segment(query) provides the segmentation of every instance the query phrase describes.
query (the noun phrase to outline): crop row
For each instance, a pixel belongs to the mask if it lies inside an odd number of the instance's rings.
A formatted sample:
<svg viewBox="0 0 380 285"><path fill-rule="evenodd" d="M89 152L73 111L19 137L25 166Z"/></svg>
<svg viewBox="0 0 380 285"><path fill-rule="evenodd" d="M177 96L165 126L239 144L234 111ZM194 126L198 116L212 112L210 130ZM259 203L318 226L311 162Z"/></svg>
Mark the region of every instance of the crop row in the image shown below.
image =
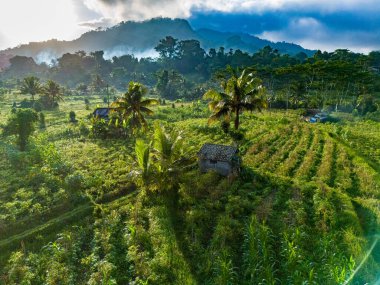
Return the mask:
<svg viewBox="0 0 380 285"><path fill-rule="evenodd" d="M330 139L326 137L325 138L325 142L326 142L323 150L321 162L318 168L316 175L318 180L330 186L333 186L336 174L335 173L336 159L335 154L336 156L336 143L335 143Z"/></svg>
<svg viewBox="0 0 380 285"><path fill-rule="evenodd" d="M299 143L289 155L287 159L280 163L276 171L280 175L293 177L294 174L302 163L304 157L307 151L311 144L313 136L312 134L312 130L310 128L306 128L306 133L299 139Z"/></svg>
<svg viewBox="0 0 380 285"><path fill-rule="evenodd" d="M275 170L278 165L288 158L290 153L294 150L298 143L300 138L302 137L304 133L304 129L298 125L295 125L292 132L291 137L288 136L284 138L286 140L284 144L279 148L276 149L276 150L267 161L262 164L262 169L265 169L272 172Z"/></svg>
<svg viewBox="0 0 380 285"><path fill-rule="evenodd" d="M254 161L253 165L256 167L263 167L273 156L280 149L289 142L289 137L293 134L299 132L299 128L296 124L293 128L288 128L280 130L278 134L272 142L262 146L263 147L261 152L256 155Z"/></svg>

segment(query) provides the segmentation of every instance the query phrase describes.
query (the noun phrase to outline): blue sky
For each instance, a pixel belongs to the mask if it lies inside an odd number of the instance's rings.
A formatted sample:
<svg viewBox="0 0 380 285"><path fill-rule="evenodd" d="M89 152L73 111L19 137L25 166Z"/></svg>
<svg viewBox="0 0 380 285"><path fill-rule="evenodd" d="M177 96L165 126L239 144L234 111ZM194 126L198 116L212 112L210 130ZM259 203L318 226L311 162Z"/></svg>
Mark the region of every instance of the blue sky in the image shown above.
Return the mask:
<svg viewBox="0 0 380 285"><path fill-rule="evenodd" d="M239 12L235 13L211 12L198 12L193 14L189 19L192 25L195 29L206 28L237 32L241 32L253 34L263 38L275 41L284 41L297 43L311 49L319 49L332 51L338 48L347 48L359 52L367 52L373 50L380 50L380 17L377 11L338 11L324 12L316 9L312 11L283 10L271 11L266 11L260 14Z"/></svg>
<svg viewBox="0 0 380 285"><path fill-rule="evenodd" d="M275 41L284 41L297 43L307 48L332 51L338 48L346 48L359 52L368 52L372 50L380 50L380 0L239 0L84 0L0 0L0 49L13 46L31 41L39 41L54 38L66 40L74 39L84 32L100 26L110 26L124 20L144 20L154 17L184 18L189 20L194 29L209 28L225 31L244 32Z"/></svg>

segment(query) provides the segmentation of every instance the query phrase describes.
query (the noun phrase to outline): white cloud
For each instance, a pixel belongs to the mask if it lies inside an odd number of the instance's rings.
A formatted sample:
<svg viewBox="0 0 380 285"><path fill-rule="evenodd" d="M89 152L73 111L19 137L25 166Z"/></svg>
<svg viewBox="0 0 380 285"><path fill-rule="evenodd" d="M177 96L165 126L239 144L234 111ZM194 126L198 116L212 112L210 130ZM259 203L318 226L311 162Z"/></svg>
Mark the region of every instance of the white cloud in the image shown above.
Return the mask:
<svg viewBox="0 0 380 285"><path fill-rule="evenodd" d="M325 51L333 51L340 48L344 49L347 48L356 52L368 53L370 51L379 49L379 42L380 34L373 31L335 31L313 18L308 17L292 19L289 23L289 25L280 30L272 31L266 31L256 36L276 42L283 41L291 42L299 44L305 48L312 49L319 49Z"/></svg>
<svg viewBox="0 0 380 285"><path fill-rule="evenodd" d="M144 20L160 16L174 18L187 18L191 16L193 11L212 11L228 13L238 12L247 13L255 13L260 14L269 11L319 11L323 13L332 13L338 11L349 11L353 12L358 11L380 11L380 5L378 5L378 0L308 0L216 0L163 0L159 1L155 0L85 0L84 3L89 9L96 12L106 18L110 18L115 23L125 20Z"/></svg>
<svg viewBox="0 0 380 285"><path fill-rule="evenodd" d="M68 40L75 38L87 30L99 27L108 27L121 21L130 20L140 21L159 16L173 18L189 18L195 13L215 12L228 13L238 13L264 15L268 13L279 16L285 23L282 28L274 30L269 28L260 34L261 37L277 41L293 41L311 48L320 47L323 43L327 47L346 44L351 41L358 47L364 43L372 47L378 44L380 35L370 29L358 32L357 36L361 36L369 42L367 43L361 40L356 44L351 31L336 32L333 28L323 23L323 16L329 14L332 18L336 13L345 12L354 15L370 15L372 21L378 22L377 14L380 10L379 0L54 0L1 0L0 25L0 49L32 41L40 41L54 38ZM316 14L320 15L319 20L310 16ZM296 17L293 15L306 15ZM364 29L359 26L357 30Z"/></svg>
<svg viewBox="0 0 380 285"><path fill-rule="evenodd" d="M115 46L114 48L110 49L104 51L104 58L107 59L111 59L115 56L119 57L126 54L131 54L140 59L141 58L148 58L146 57L156 58L158 57L158 53L153 49L144 50L142 51L131 49L130 47L122 46Z"/></svg>
<svg viewBox="0 0 380 285"><path fill-rule="evenodd" d="M117 23L124 20L132 20L139 21L161 16L173 18L179 17L182 18L187 18L191 16L190 9L187 1L165 0L161 1L145 0L106 1L104 0L85 0L85 5L90 9L108 19L112 19L113 23Z"/></svg>
<svg viewBox="0 0 380 285"><path fill-rule="evenodd" d="M84 27L93 29L94 28L105 27L109 27L113 25L114 24L112 19L103 17L96 19L87 21L79 22L78 25Z"/></svg>
<svg viewBox="0 0 380 285"><path fill-rule="evenodd" d="M290 20L288 26L287 26L280 30L272 31L265 31L258 35L259 37L267 39L275 42L289 40L289 37L291 37L291 40L298 41L298 40L310 37L319 39L323 38L327 33L326 27L321 23L317 20L311 17L297 17L299 18L294 18Z"/></svg>

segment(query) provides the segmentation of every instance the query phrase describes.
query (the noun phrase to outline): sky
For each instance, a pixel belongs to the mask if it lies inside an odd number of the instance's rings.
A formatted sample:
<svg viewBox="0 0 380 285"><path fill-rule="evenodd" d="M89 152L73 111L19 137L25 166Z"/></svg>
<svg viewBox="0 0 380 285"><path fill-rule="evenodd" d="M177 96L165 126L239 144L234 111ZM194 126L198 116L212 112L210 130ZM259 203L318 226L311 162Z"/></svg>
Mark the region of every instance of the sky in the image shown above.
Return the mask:
<svg viewBox="0 0 380 285"><path fill-rule="evenodd" d="M131 20L140 21L156 17L182 18L188 19L193 28L210 28L223 31L244 32L274 41L285 41L299 44L306 48L333 51L339 48L346 48L356 52L366 53L372 50L380 50L380 0L159 0L28 0L0 0L0 50L32 41L42 41L54 38L61 40L71 40L76 38L86 31L100 27L108 27L123 21Z"/></svg>

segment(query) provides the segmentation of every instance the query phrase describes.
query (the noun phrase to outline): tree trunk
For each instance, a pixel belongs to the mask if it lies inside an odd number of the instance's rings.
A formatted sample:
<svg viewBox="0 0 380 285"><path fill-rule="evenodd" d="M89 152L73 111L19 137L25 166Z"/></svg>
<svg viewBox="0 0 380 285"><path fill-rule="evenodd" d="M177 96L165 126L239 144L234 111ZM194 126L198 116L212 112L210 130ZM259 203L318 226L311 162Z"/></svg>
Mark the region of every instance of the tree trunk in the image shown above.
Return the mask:
<svg viewBox="0 0 380 285"><path fill-rule="evenodd" d="M236 131L239 127L239 117L240 113L239 115L240 111L239 108L236 108L236 111L234 125Z"/></svg>

